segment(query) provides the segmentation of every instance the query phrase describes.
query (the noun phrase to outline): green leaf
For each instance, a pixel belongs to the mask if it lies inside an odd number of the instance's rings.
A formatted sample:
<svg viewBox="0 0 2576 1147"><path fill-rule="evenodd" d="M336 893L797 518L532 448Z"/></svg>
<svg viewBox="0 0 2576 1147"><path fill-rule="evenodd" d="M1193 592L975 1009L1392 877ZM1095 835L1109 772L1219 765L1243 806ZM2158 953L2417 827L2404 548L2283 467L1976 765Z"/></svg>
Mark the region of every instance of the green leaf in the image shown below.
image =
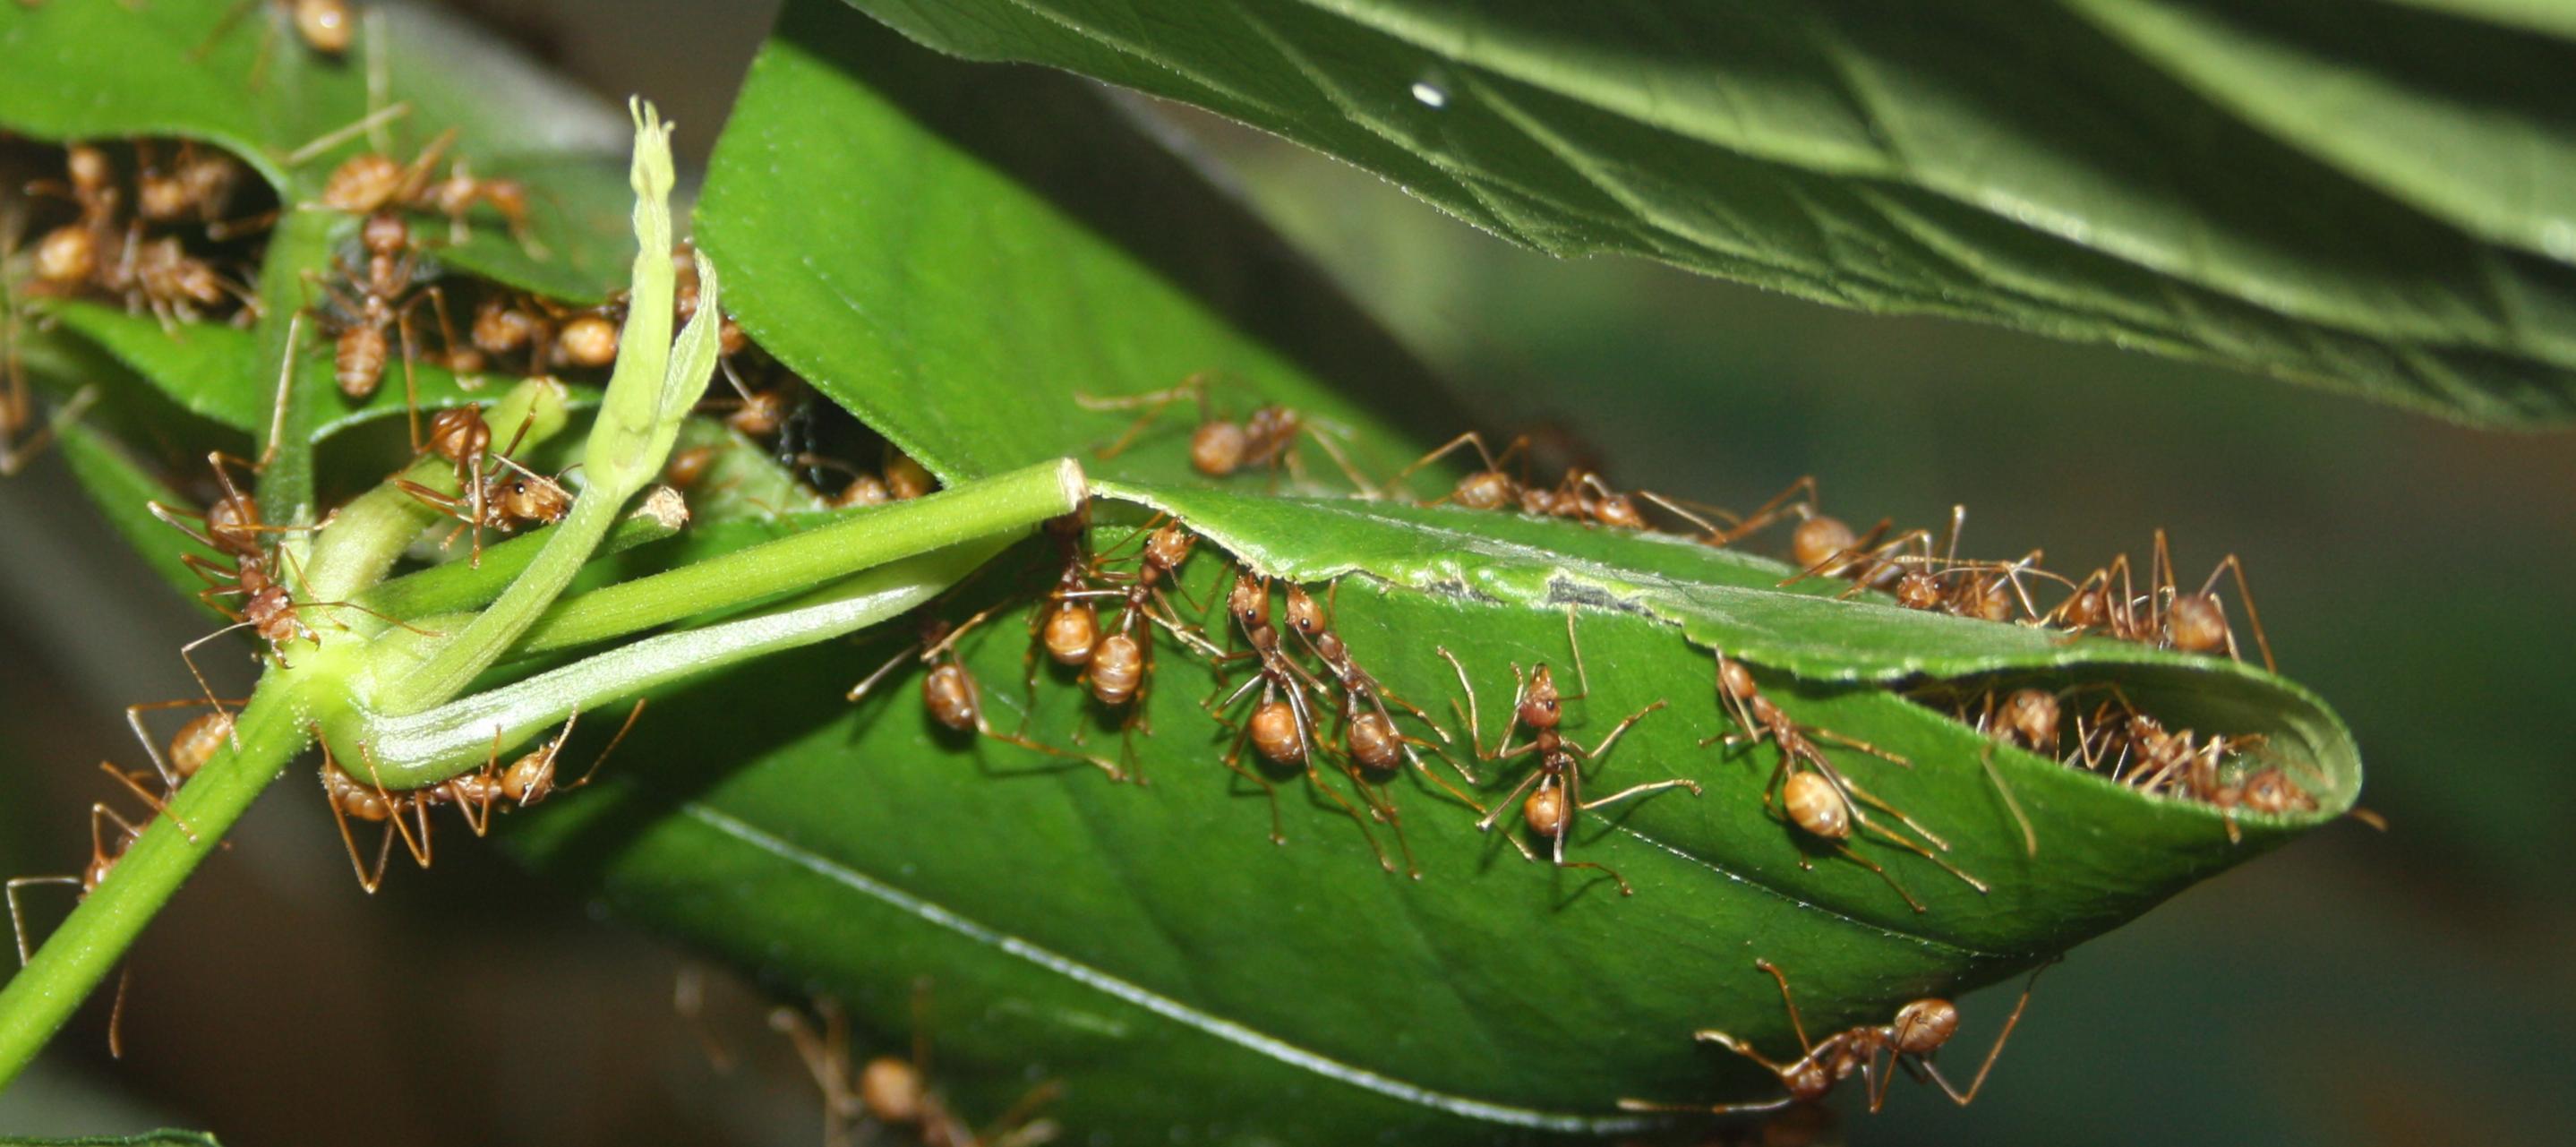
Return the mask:
<svg viewBox="0 0 2576 1147"><path fill-rule="evenodd" d="M1075 453L1093 473L1157 480L1184 478L1195 409L1184 399L1114 461L1090 456L1136 422L1137 411L1087 411L1074 396L1130 396L1167 389L1202 371L1222 375L1210 398L1238 419L1266 400L1345 429L1363 475L1380 481L1418 451L1396 429L1455 425L1426 375L1243 210L1169 153L1108 113L1095 90L1060 77L963 67L922 52L834 3L790 4L777 36L762 50L714 156L697 216L700 241L727 275L730 309L761 345L939 475L954 481ZM1350 487L1311 440L1299 447L1305 470L1325 488ZM1370 387L1335 391L1321 378L1370 379Z"/></svg>
<svg viewBox="0 0 2576 1147"><path fill-rule="evenodd" d="M974 59L1040 62L1207 107L1372 170L1478 227L1552 254L1630 253L1865 310L1961 317L2228 364L2493 426L2555 426L2576 418L2576 272L2576 136L2556 110L2576 53L2564 20L2491 3L2209 5L2166 0L2070 0L2054 5L1914 5L1894 13L1877 4L1460 3L1456 0L994 0L957 4L850 0L921 42Z"/></svg>
<svg viewBox="0 0 2576 1147"><path fill-rule="evenodd" d="M1353 820L1277 772L1287 845L1269 843L1269 802L1219 762L1233 737L1198 707L1221 688L1206 663L1161 636L1148 735L1126 742L1144 787L931 725L906 673L851 712L837 694L893 650L800 656L752 682L703 688L655 710L663 762L621 767L616 794L521 837L546 865L597 883L617 906L793 985L853 997L880 1023L900 1027L906 980L918 972L1001 1017L935 1033L951 1068L1061 1077L1071 1125L1144 1135L1207 1122L1212 1139L1333 1141L1366 1124L1409 1139L1474 1139L1529 1125L1606 1130L1617 1098L1744 1100L1777 1093L1777 1081L1691 1043L1691 1029L1718 1026L1776 1052L1795 1045L1758 955L1791 969L1812 1029L1885 1018L1903 1000L1991 982L2047 958L2342 811L2359 784L2357 757L2339 721L2295 685L2233 664L1770 588L1794 570L1682 542L1460 510L1258 498L1204 490L1112 490L1177 512L1209 539L1181 580L1188 601L1222 597L1225 547L1261 571L1317 582L1338 574L1336 626L1362 665L1439 720L1463 757L1468 729L1444 712L1459 695L1443 646L1474 674L1488 747L1499 733L1515 665L1549 661L1574 692L1565 608L1574 603L1592 696L1569 705L1568 734L1589 745L1625 714L1665 700L1599 763L1593 792L1679 775L1707 788L1641 798L1580 818L1568 855L1616 867L1637 890L1625 899L1597 874L1525 862L1463 806L1409 774L1388 789L1424 875L1418 882L1379 869ZM2270 752L2318 776L2322 812L2289 819L2242 818L2238 845L2211 809L2153 798L1984 739L1889 685L1920 686L1917 671L2047 685L2111 682L2177 725L2271 736ZM1761 801L1772 752L1698 747L1729 727L1712 694L1713 646L1754 664L1766 694L1800 721L1886 746L1915 762L1909 769L1837 751L1846 772L1954 844L1943 858L1993 887L1982 895L1924 859L1874 842L1857 846L1929 907L1920 913L1860 864L1812 850ZM996 726L1021 727L1024 603L961 644ZM1042 743L1118 746L1118 726L1050 666L1025 727ZM1989 753L2039 833L2034 859L1983 771ZM1037 553L1030 576L936 611L950 619L1052 581ZM751 736L760 759L724 775L700 767ZM1524 774L1526 764L1480 766L1488 803ZM1123 1101L1158 1078L1169 1106L1148 1114Z"/></svg>

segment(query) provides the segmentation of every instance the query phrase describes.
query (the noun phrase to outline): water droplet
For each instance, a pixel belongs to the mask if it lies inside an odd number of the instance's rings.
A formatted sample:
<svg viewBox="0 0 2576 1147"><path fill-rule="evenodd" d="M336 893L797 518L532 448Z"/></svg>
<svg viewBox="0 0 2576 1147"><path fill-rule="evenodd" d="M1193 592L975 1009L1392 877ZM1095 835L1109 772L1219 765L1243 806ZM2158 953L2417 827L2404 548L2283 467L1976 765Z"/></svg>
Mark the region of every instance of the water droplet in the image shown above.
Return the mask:
<svg viewBox="0 0 2576 1147"><path fill-rule="evenodd" d="M1433 110L1443 108L1448 104L1449 96L1446 90L1428 81L1415 81L1409 89L1414 99Z"/></svg>
<svg viewBox="0 0 2576 1147"><path fill-rule="evenodd" d="M2564 219L2552 219L2542 226L2540 237L2544 252L2551 257L2564 261L2576 260L2576 225Z"/></svg>

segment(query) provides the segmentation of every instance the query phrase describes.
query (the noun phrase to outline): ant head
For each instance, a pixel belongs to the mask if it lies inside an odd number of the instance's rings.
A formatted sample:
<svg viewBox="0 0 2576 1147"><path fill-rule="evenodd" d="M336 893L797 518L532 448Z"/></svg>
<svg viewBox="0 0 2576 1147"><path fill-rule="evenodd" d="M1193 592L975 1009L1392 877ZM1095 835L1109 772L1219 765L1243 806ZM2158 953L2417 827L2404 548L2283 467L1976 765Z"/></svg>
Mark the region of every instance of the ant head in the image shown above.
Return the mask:
<svg viewBox="0 0 2576 1147"><path fill-rule="evenodd" d="M1197 537L1177 521L1171 521L1157 528L1147 539L1144 549L1145 560L1151 565L1167 571L1176 569L1188 558Z"/></svg>
<svg viewBox="0 0 2576 1147"><path fill-rule="evenodd" d="M1899 1010L1890 1026L1893 1046L1902 1054L1926 1055L1946 1044L1956 1032L1960 1021L1959 1011L1951 1002L1937 998L1925 998L1908 1003Z"/></svg>
<svg viewBox="0 0 2576 1147"><path fill-rule="evenodd" d="M1835 786L1818 773L1799 770L1788 777L1783 788L1783 804L1792 820L1803 830L1822 839L1839 841L1849 838L1851 831L1851 812L1849 804Z"/></svg>
<svg viewBox="0 0 2576 1147"><path fill-rule="evenodd" d="M2316 808L2316 799L2291 780L2285 770L2278 766L2270 766L2249 775L2243 780L2241 801L2249 811L2278 816Z"/></svg>
<svg viewBox="0 0 2576 1147"><path fill-rule="evenodd" d="M2059 703L2053 695L2038 689L2025 688L2015 691L2006 698L2003 705L2006 727L2029 747L2044 751L2053 750L2058 740L2058 729L2061 712Z"/></svg>
<svg viewBox="0 0 2576 1147"><path fill-rule="evenodd" d="M1267 627L1271 607L1267 581L1246 570L1240 572L1228 595L1227 608L1239 624L1248 632L1257 627Z"/></svg>
<svg viewBox="0 0 2576 1147"><path fill-rule="evenodd" d="M361 244L370 255L385 256L397 255L407 246L409 239L408 226L397 212L379 211L367 217L361 228Z"/></svg>
<svg viewBox="0 0 2576 1147"><path fill-rule="evenodd" d="M113 179L112 167L104 151L94 146L86 145L74 145L68 149L66 160L67 173L76 188L86 190L105 188Z"/></svg>
<svg viewBox="0 0 2576 1147"><path fill-rule="evenodd" d="M1918 610L1936 609L1943 603L1944 593L1935 575L1918 570L1906 572L1898 581L1894 593L1898 603L1906 608Z"/></svg>
<svg viewBox="0 0 2576 1147"><path fill-rule="evenodd" d="M1309 639L1315 638L1325 631L1326 624L1322 609L1300 585L1290 582L1286 588L1286 618L1292 629Z"/></svg>
<svg viewBox="0 0 2576 1147"><path fill-rule="evenodd" d="M1453 490L1452 500L1460 505L1474 510L1489 511L1500 509L1511 502L1517 490L1517 482L1499 471L1487 470L1471 474L1461 479Z"/></svg>
<svg viewBox="0 0 2576 1147"><path fill-rule="evenodd" d="M1561 721L1560 695L1548 666L1542 662L1535 669L1519 704L1517 714L1520 722L1535 729L1555 729Z"/></svg>

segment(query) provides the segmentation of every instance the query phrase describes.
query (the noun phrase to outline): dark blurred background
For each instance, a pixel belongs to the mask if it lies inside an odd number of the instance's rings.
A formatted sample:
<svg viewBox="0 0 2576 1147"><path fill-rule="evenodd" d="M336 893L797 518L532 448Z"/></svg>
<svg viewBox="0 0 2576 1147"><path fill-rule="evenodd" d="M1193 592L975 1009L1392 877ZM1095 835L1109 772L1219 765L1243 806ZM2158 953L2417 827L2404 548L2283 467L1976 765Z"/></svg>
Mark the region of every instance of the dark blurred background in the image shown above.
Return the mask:
<svg viewBox="0 0 2576 1147"><path fill-rule="evenodd" d="M1449 378L1459 403L1505 431L1545 427L1592 449L1618 484L1741 506L1812 473L1833 513L1932 525L1961 501L1979 553L2046 548L2056 565L2085 569L2170 527L2186 571L2241 553L2285 671L2324 695L2356 728L2369 773L2363 800L2393 824L2385 837L2346 821L2208 884L2076 953L2048 978L1987 1093L1961 1113L1927 1090L1900 1085L1887 1113L1842 1121L1854 1142L2533 1142L2562 1140L2576 1120L2576 1089L2553 1038L2576 1027L2576 910L2560 850L2576 812L2576 496L2576 439L2478 433L2314 389L1951 322L1863 317L1627 260L1562 263L1503 246L1356 170L1191 112L1159 108L1189 142ZM106 1059L97 1004L0 1103L0 1132L124 1132L160 1123L216 1129L230 1143L811 1143L819 1133L812 1092L748 995L716 978L707 1022L736 1063L721 1074L669 1003L680 956L606 922L470 842L441 852L433 875L402 869L373 900L356 891L321 801L291 782L269 797L142 941L120 1065ZM0 866L12 873L76 871L101 756L139 765L120 707L190 691L173 649L207 627L121 549L51 460L0 490ZM647 93L680 121L682 150L703 157L772 5L711 0L461 0L474 13L605 94ZM1995 991L1970 1000L1966 1046L1980 1046L2010 999Z"/></svg>

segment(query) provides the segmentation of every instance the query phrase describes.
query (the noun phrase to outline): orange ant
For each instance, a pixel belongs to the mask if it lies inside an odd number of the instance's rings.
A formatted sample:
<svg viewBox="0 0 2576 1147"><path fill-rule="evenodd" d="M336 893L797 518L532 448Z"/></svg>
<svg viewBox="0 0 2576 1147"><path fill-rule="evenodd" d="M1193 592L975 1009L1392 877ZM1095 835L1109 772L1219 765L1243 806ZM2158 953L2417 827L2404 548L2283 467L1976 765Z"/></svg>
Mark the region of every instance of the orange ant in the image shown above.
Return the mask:
<svg viewBox="0 0 2576 1147"><path fill-rule="evenodd" d="M1332 626L1333 603L1340 587L1337 580L1321 608L1299 584L1287 584L1285 614L1290 628L1325 666L1332 681L1343 688L1338 713L1345 755L1368 773L1380 776L1392 774L1409 762L1418 773L1480 813L1486 810L1478 802L1431 771L1413 750L1428 749L1449 763L1471 785L1478 782L1473 773L1431 742L1399 732L1388 707L1390 703L1430 727L1444 742L1449 738L1426 713L1393 693L1358 664Z"/></svg>
<svg viewBox="0 0 2576 1147"><path fill-rule="evenodd" d="M425 301L432 305L449 346L455 342L443 294L437 286L428 284L406 301L402 296L425 277L406 223L390 211L368 215L360 231L365 264L363 273L335 258L341 281L323 284L328 301L317 317L334 338L334 379L341 392L352 400L363 401L377 390L393 346L388 327L399 336L413 444L419 445L417 383L413 367L418 355L411 314Z"/></svg>
<svg viewBox="0 0 2576 1147"><path fill-rule="evenodd" d="M852 1072L848 1020L838 1002L825 997L814 1002L820 1030L798 1008L774 1007L769 1016L770 1028L787 1036L824 1097L826 1144L851 1143L849 1124L863 1117L887 1127L910 1128L922 1143L951 1147L1031 1147L1054 1140L1059 1130L1051 1120L1032 1120L1036 1110L1054 1099L1061 1091L1053 1082L1037 1085L981 1133L974 1131L949 1108L944 1098L929 1086L928 980L916 981L913 1001L914 1023L911 1057L876 1056Z"/></svg>
<svg viewBox="0 0 2576 1147"><path fill-rule="evenodd" d="M171 169L162 170L150 141L137 141L136 206L139 217L154 223L172 223L193 215L203 224L216 225L244 173L240 163L218 149L200 149L194 141L182 141L178 145Z"/></svg>
<svg viewBox="0 0 2576 1147"><path fill-rule="evenodd" d="M184 723L168 741L167 751L150 736L141 717L146 712L183 708L209 708L209 701L197 697L176 700L140 703L125 707L126 719L138 742L144 747L166 789L175 791L177 787L197 774L233 736L234 716L221 705L245 705L247 699L214 702L210 711Z"/></svg>
<svg viewBox="0 0 2576 1147"><path fill-rule="evenodd" d="M97 386L84 386L56 411L51 421L36 427L36 411L19 350L19 341L27 328L27 319L16 296L17 281L11 277L7 282L9 297L0 300L0 477L15 477L52 442L60 427L78 418L99 395ZM8 272L17 255L25 221L19 205L13 204L0 217L0 273Z"/></svg>
<svg viewBox="0 0 2576 1147"><path fill-rule="evenodd" d="M1063 554L1064 567L1058 583L1032 618L1033 644L1023 663L1027 687L1034 695L1036 647L1043 646L1057 663L1082 667L1080 681L1104 707L1127 707L1122 736L1141 728L1151 734L1145 701L1154 669L1151 631L1140 636L1135 625L1140 617L1173 633L1184 642L1220 660L1223 655L1180 623L1163 587L1192 553L1197 537L1176 520L1150 522L1110 548L1112 554L1137 537L1144 538L1135 571L1121 574L1100 570L1101 558L1086 555L1081 515L1058 519L1049 527ZM1118 598L1119 611L1109 626L1103 628L1091 599Z"/></svg>
<svg viewBox="0 0 2576 1147"><path fill-rule="evenodd" d="M509 444L499 453L489 453L490 432L477 407L467 406L448 409L433 419L431 437L419 452L434 453L455 465L461 492L452 495L400 476L393 483L415 499L457 519L461 523L445 540L450 545L458 532L472 532L470 566L479 566L483 529L506 532L523 523L552 524L567 515L574 498L558 479L534 472L510 457L529 428L524 421ZM497 470L483 467L486 457L501 463Z"/></svg>
<svg viewBox="0 0 2576 1147"><path fill-rule="evenodd" d="M0 885L0 893L5 895L22 968L33 958L19 895L23 888L45 885L63 885L77 888L76 901L83 901L104 883L143 830L103 802L93 802L90 809L91 859L80 874L16 877ZM168 808L164 800L143 789L135 778L102 761L99 768L152 808L157 815L169 815L193 841L196 835ZM131 978L131 968L120 970L118 987L110 1011L108 1039L111 1057L122 1058L121 1017ZM103 829L103 823L115 825L113 840Z"/></svg>
<svg viewBox="0 0 2576 1147"><path fill-rule="evenodd" d="M1559 868L1583 868L1601 871L1613 880L1623 896L1634 896L1634 889L1617 871L1596 862L1566 860L1564 849L1575 812L1597 808L1631 797L1679 787L1701 796L1701 786L1686 777L1639 784L1593 800L1581 799L1582 764L1599 760L1631 726L1668 704L1661 698L1621 720L1598 743L1588 749L1564 738L1560 730L1563 701L1587 698L1590 689L1568 609L1568 636L1584 692L1568 697L1560 695L1547 664L1537 664L1524 684L1518 664L1512 665L1516 685L1511 718L1492 752L1482 748L1476 697L1462 663L1444 647L1435 650L1452 664L1467 698L1466 709L1472 746L1480 760L1500 762L1535 753L1538 764L1476 823L1479 831L1490 831L1527 789L1529 797L1519 805L1522 819L1529 833L1551 841L1550 861ZM1531 728L1533 738L1517 747L1505 747L1522 724ZM1515 835L1508 837L1528 861L1539 857Z"/></svg>
<svg viewBox="0 0 2576 1147"><path fill-rule="evenodd" d="M1766 810L1777 800L1792 825L1829 844L1834 851L1876 873L1918 913L1928 910L1880 865L1858 854L1848 843L1856 827L1932 861L1983 895L1988 886L1942 859L1934 850L1947 851L1949 844L1910 817L1861 788L1833 764L1816 743L1819 738L1910 768L1910 761L1867 742L1799 724L1762 694L1749 668L1721 653L1717 660L1717 690L1722 707L1743 730L1737 733L1722 733L1703 740L1700 744L1751 745L1768 739L1779 749L1779 761L1764 792ZM1923 838L1921 843L1873 821L1861 806L1879 809ZM1811 867L1802 855L1801 867Z"/></svg>
<svg viewBox="0 0 2576 1147"><path fill-rule="evenodd" d="M454 804L478 838L486 833L494 804L528 807L553 794L585 787L638 721L646 703L639 699L624 723L581 777L569 783L556 782L558 759L581 715L574 711L554 737L502 768L499 761L502 732L496 727L491 755L483 767L414 791L394 793L376 782L362 783L338 763L317 724L312 733L325 754L318 776L361 888L372 896L380 887L397 835L417 866L431 867L433 845L429 809ZM366 867L349 825L350 819L385 825L373 870ZM373 776L375 762L362 741L359 754Z"/></svg>
<svg viewBox="0 0 2576 1147"><path fill-rule="evenodd" d="M2215 565L2199 590L2185 594L2178 589L2164 529L2156 530L2150 611L2155 620L2152 639L2159 647L2210 655L2223 649L2232 660L2243 660L2223 603L2214 591L2222 572L2232 573L2267 671L2278 670L2256 610L2239 556L2231 553Z"/></svg>
<svg viewBox="0 0 2576 1147"><path fill-rule="evenodd" d="M1174 402L1185 397L1195 399L1201 419L1191 435L1189 455L1193 469L1210 478L1225 478L1248 466L1287 470L1293 482L1307 481L1295 450L1300 435L1311 438L1334 462L1362 497L1376 497L1377 488L1360 475L1334 437L1348 434L1281 405L1264 403L1239 422L1215 414L1210 397L1212 374L1199 371L1172 388L1135 395L1108 397L1075 394L1076 402L1085 410L1100 412L1141 409L1145 411L1114 444L1095 452L1103 461L1120 455Z"/></svg>
<svg viewBox="0 0 2576 1147"><path fill-rule="evenodd" d="M1286 843L1281 832L1275 787L1257 772L1241 765L1242 752L1247 742L1265 760L1282 767L1300 769L1308 782L1354 820L1382 868L1391 873L1396 868L1376 841L1365 817L1336 791L1324 783L1314 747L1317 740L1308 689L1320 692L1326 687L1286 655L1272 619L1269 580L1242 569L1228 595L1226 609L1251 648L1211 656L1219 665L1241 660L1255 661L1256 674L1222 700L1206 707L1220 715L1259 686L1260 698L1242 725L1224 762L1228 768L1261 784L1271 803L1273 843ZM1368 796L1365 783L1354 768L1351 772L1375 818L1391 825L1411 868L1411 855L1398 821Z"/></svg>
<svg viewBox="0 0 2576 1147"><path fill-rule="evenodd" d="M97 277L118 231L116 216L122 193L116 184L114 169L106 153L95 145L71 144L65 154L67 181L43 180L26 184L27 195L51 195L70 200L78 210L78 219L53 229L38 240L32 262L36 289L51 294L75 294Z"/></svg>
<svg viewBox="0 0 2576 1147"><path fill-rule="evenodd" d="M1625 530L1645 530L1651 526L1636 503L1640 498L1713 534L1721 532L1703 517L1675 500L1647 491L1625 493L1614 490L1598 472L1579 466L1566 471L1556 488L1538 488L1502 468L1530 445L1527 435L1515 437L1499 455L1491 452L1480 433L1469 430L1414 461L1388 482L1389 488L1399 488L1406 477L1464 446L1472 446L1485 466L1461 478L1450 492L1424 505L1455 503L1470 509L1489 511L1516 507L1529 515L1567 518Z"/></svg>
<svg viewBox="0 0 2576 1147"><path fill-rule="evenodd" d="M1880 1111L1895 1067L1901 1066L1919 1079L1929 1079L1960 1107L1970 1104L1978 1093L2022 1015L2043 965L2034 973L1970 1085L1963 1093L1942 1075L1932 1057L1955 1036L1961 1018L1955 1003L1932 996L1904 1004L1889 1024L1856 1026L1811 1043L1807 1038L1784 973L1766 959L1756 959L1756 967L1776 980L1803 1054L1785 1065L1769 1059L1743 1040L1710 1028L1693 1033L1695 1040L1717 1044L1748 1059L1777 1076L1789 1093L1779 1099L1707 1106L1621 1099L1622 1110L1722 1114L1767 1111L1820 1100L1856 1072L1862 1076L1871 1113ZM1888 1056L1888 1068L1877 1066L1880 1054Z"/></svg>
<svg viewBox="0 0 2576 1147"><path fill-rule="evenodd" d="M340 57L350 47L353 36L351 13L347 0L269 0L271 6L282 11L299 40L312 50L329 57ZM218 20L205 39L190 53L192 59L202 59L212 47L258 4L260 0L240 0ZM264 72L276 31L272 25L263 31L257 62L253 68L254 86Z"/></svg>
<svg viewBox="0 0 2576 1147"><path fill-rule="evenodd" d="M1043 754L1087 763L1106 772L1112 780L1125 780L1125 774L1115 762L1046 745L1015 732L1006 732L994 727L983 713L979 684L955 652L956 642L1003 607L996 605L976 614L963 623L952 627L943 619L924 613L920 638L850 689L845 698L853 703L862 700L883 677L911 658L930 668L923 678L923 699L929 715L942 726L961 733L971 733Z"/></svg>

